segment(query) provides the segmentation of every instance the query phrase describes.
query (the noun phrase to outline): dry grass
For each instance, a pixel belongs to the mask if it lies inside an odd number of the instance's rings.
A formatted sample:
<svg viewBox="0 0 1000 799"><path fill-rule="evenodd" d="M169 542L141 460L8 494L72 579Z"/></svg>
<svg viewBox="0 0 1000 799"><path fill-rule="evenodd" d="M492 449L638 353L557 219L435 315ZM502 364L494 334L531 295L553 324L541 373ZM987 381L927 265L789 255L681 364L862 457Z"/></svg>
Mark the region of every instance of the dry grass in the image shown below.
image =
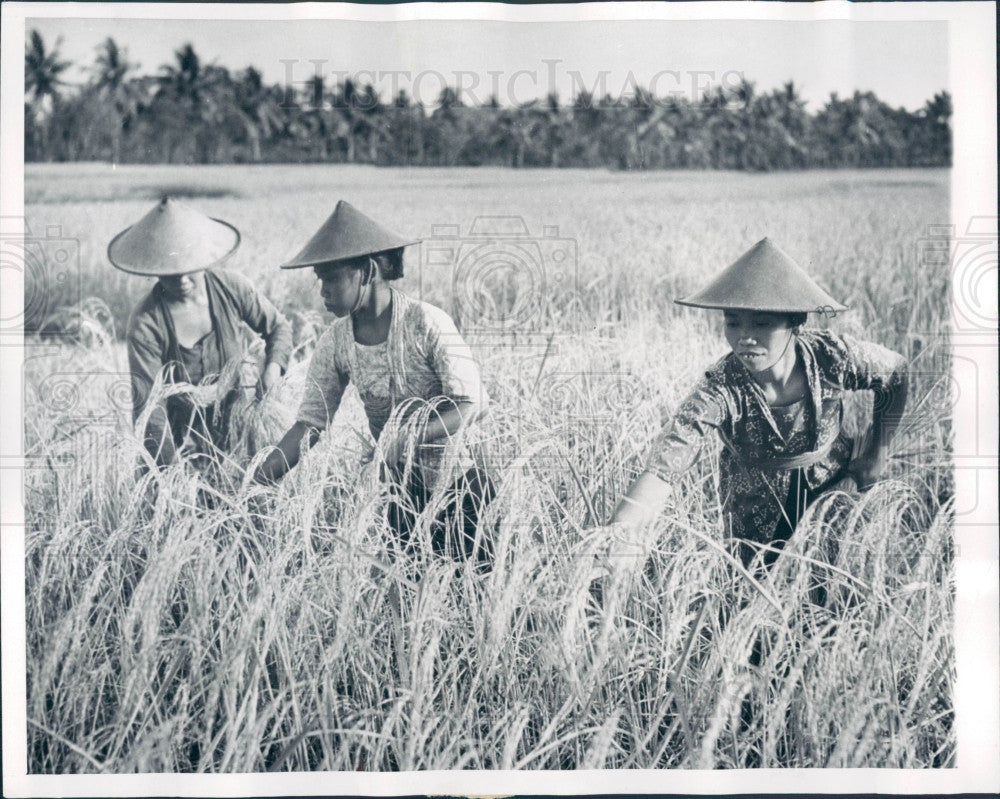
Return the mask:
<svg viewBox="0 0 1000 799"><path fill-rule="evenodd" d="M26 513L29 770L35 773L339 769L942 766L954 764L950 432L944 314L947 274L928 273L915 254L922 227L947 216L943 173L843 173L773 176L372 171L233 169L169 175L169 180L231 186L238 197L197 203L248 232L237 266L258 277L288 312L298 312L305 358L313 301L304 275L286 281L273 270L344 195L371 214L427 235L432 223L469 222L474 213L523 213L532 229L552 223L578 243L579 271L572 291L544 298L532 328L513 335L470 334L493 400L492 416L462 445L486 447L500 492L485 521L495 527L496 566L488 575L432 554L424 517L411 554L394 553L383 515L385 501L355 396L336 425L276 490L246 485L251 455L289 423L305 367L301 359L275 394L250 405L233 459L207 474L185 464L136 478L137 451L109 374L125 371L121 345L100 335L43 353L35 340L28 368ZM682 499L657 522L649 561L606 585L599 605L588 588L593 558L608 548L603 532L585 529L607 513L640 467L664 411L674 407L695 375L723 351L713 319L667 302L766 233L794 253L808 253L809 268L858 310L832 324L890 345L912 357L916 376L910 413L896 442L891 478L861 498L833 494L816 506L774 568L754 584L719 545L711 452L683 481ZM145 210L149 201L94 202L61 169L28 171L29 199L61 200L29 208L33 221L88 231L80 243L89 294L127 306L137 289L100 264L99 252L111 235ZM412 269L407 288L448 306L449 278ZM137 169L129 186L168 180L164 171ZM116 189L90 177L109 200Z"/></svg>

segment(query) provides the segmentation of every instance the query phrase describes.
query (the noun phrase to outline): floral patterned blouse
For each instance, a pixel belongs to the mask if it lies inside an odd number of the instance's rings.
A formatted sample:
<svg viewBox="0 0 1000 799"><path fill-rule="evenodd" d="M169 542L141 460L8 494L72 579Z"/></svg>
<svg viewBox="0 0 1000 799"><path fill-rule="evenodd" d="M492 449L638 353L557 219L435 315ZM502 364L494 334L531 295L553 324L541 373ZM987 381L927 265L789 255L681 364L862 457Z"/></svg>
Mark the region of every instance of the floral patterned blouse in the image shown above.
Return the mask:
<svg viewBox="0 0 1000 799"><path fill-rule="evenodd" d="M349 382L355 385L365 410L372 436L377 440L395 408L407 402L403 415L408 416L421 405L438 400L487 404L488 398L482 385L478 365L449 315L438 307L410 298L393 288L392 295L392 317L387 341L377 345L362 345L355 341L351 316L334 321L319 339L308 370L306 386L297 417L298 421L323 430L331 423ZM418 465L427 472L426 480L434 481L445 443L434 443L418 447Z"/></svg>
<svg viewBox="0 0 1000 799"><path fill-rule="evenodd" d="M876 344L823 330L803 330L797 338L796 351L806 370L809 392L806 398L788 406L769 406L759 385L732 352L711 367L660 432L648 459L647 470L664 480L689 468L697 460L705 435L714 430L725 444L720 456L719 486L726 524L732 535L766 544L780 521L794 471L800 469L809 490L819 490L842 478L856 450L856 443L842 431L844 392L872 389L878 398L901 387L907 366L904 357Z"/></svg>

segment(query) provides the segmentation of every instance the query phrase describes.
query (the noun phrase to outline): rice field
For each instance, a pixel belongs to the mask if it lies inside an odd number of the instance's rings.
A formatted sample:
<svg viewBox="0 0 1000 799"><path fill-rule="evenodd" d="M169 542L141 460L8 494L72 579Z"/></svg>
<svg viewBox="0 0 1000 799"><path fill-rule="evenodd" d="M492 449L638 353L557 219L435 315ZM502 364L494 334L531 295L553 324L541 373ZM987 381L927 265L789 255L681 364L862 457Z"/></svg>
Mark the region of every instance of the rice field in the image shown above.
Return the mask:
<svg viewBox="0 0 1000 799"><path fill-rule="evenodd" d="M25 357L27 698L29 773L230 772L308 770L954 767L951 417L947 328L948 272L919 256L926 227L948 220L947 170L817 172L774 175L465 169L404 170L314 166L111 168L99 165L28 165L25 182L28 229L71 242L70 279L54 284L40 271L25 289L43 333L27 337ZM821 324L880 342L910 357L911 396L886 480L864 495L835 493L816 503L771 571L751 577L729 556L720 530L712 444L647 537L648 555L620 568L595 596L590 579L608 555L610 531L600 526L639 470L659 426L703 369L726 351L714 314L671 304L767 234L853 310ZM484 522L493 532L497 563L489 573L436 556L429 543L433 506L419 520L413 552L393 555L378 464L356 396L349 394L337 422L278 488L255 487L246 477L256 455L291 423L317 332L325 322L312 274L279 272L340 200L426 243L409 253L402 289L451 311L479 358L491 402L490 416L453 447L485 450L499 491ZM240 228L244 243L228 267L249 275L295 323L296 359L282 385L261 400L248 398L231 458L208 472L186 462L143 476L131 424L122 331L129 309L152 283L114 270L103 255L112 235L141 217L166 192ZM457 256L485 240L523 257L507 272ZM864 424L871 400L860 397L853 424Z"/></svg>

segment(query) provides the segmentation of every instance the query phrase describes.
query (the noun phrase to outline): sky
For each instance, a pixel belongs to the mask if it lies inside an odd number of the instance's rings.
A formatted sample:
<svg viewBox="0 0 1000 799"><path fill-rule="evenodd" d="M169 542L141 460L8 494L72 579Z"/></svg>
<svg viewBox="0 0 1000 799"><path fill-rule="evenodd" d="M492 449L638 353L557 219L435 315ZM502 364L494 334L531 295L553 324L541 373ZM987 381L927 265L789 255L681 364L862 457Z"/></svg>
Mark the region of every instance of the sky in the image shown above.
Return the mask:
<svg viewBox="0 0 1000 799"><path fill-rule="evenodd" d="M82 81L101 41L110 36L127 49L128 58L147 73L156 72L182 44L190 42L202 59L236 70L252 65L261 70L267 83L300 84L318 72L330 83L349 74L375 86L386 99L400 89L430 106L444 85L461 85L466 103L484 102L494 93L504 105L533 100L555 89L564 103L582 87L616 95L634 93L636 85L661 96L672 94L696 99L708 85L732 85L743 75L764 92L793 79L811 109L819 108L833 91L842 96L870 89L889 104L914 110L948 85L947 22L640 21L574 22L570 23L431 20L404 22L322 21L214 21L118 19L28 19L25 31L37 28L50 48L59 40L59 52L77 65L68 75L70 82Z"/></svg>

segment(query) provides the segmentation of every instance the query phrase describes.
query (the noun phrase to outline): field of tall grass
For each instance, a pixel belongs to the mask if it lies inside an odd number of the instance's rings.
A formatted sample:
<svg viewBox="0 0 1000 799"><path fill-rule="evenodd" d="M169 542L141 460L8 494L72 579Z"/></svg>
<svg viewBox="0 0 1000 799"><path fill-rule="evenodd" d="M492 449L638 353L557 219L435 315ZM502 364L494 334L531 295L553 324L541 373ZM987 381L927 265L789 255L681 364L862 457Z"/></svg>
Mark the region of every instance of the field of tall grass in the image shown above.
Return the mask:
<svg viewBox="0 0 1000 799"><path fill-rule="evenodd" d="M948 219L947 171L823 172L779 175L270 167L177 168L29 165L26 176L27 225L79 241L80 305L68 312L45 290L51 313L25 352L27 694L30 773L182 771L818 767L940 767L954 765L951 435L946 266L921 262L918 245L928 226ZM816 504L772 569L751 575L730 557L718 523L713 443L648 536L648 557L613 571L596 597L590 580L608 558L612 531L600 526L641 466L659 425L703 369L726 350L714 315L671 304L767 234L853 310L823 324L883 343L911 358L911 396L886 480L864 495L836 493ZM291 422L316 334L324 322L312 275L277 271L331 211L340 198L402 232L433 240L450 224L464 236L477 216L518 215L540 243L542 278L516 326L482 325L483 302L508 303L502 287L484 275L472 307L454 299L470 287L414 250L401 288L454 312L477 354L492 402L489 417L452 447L485 450L499 491L484 524L494 531L495 565L490 573L437 556L429 544L433 503L419 523L412 553L392 548L377 461L356 396L349 396L335 425L278 488L262 488L246 479L255 454ZM187 462L143 476L132 426L121 327L150 281L116 272L103 257L107 242L168 192L238 226L245 242L229 266L252 277L296 323L297 357L283 384L262 400L248 399L231 459L206 472ZM549 257L555 240L572 256L558 265ZM853 410L860 425L871 409L864 397ZM527 281L514 278L504 288L524 293Z"/></svg>

